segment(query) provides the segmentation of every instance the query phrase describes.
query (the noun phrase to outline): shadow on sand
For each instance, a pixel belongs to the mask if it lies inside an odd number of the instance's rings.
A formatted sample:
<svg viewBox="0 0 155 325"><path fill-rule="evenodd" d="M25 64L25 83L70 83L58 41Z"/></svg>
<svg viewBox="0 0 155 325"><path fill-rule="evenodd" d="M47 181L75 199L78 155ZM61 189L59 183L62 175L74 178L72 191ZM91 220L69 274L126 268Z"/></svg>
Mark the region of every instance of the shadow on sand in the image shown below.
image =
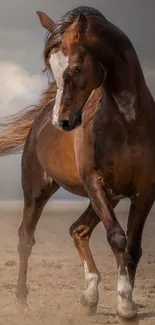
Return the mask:
<svg viewBox="0 0 155 325"><path fill-rule="evenodd" d="M140 314L136 317L130 320L126 320L121 318L120 316L113 313L105 313L99 312L101 313L98 313L99 316L103 315L105 317L111 317L113 320L112 324L125 325L141 325L141 321L143 320L143 321L148 319L155 318L155 312L142 313ZM101 322L97 323L100 324L100 323Z"/></svg>
<svg viewBox="0 0 155 325"><path fill-rule="evenodd" d="M119 325L138 325L138 324L140 325L141 324L141 320L145 320L153 318L155 318L155 312L150 312L146 313L142 313L140 314L135 318L131 320L125 320L120 317L117 314L116 318L118 322Z"/></svg>

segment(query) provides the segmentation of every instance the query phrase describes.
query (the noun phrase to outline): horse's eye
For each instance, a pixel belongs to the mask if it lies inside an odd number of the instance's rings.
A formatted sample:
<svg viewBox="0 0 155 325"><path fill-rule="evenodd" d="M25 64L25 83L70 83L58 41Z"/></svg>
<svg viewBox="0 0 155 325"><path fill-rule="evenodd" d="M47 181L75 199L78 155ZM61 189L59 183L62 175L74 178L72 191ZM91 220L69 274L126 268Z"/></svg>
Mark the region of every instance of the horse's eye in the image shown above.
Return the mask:
<svg viewBox="0 0 155 325"><path fill-rule="evenodd" d="M75 69L75 73L79 73L83 70L83 66L77 66Z"/></svg>

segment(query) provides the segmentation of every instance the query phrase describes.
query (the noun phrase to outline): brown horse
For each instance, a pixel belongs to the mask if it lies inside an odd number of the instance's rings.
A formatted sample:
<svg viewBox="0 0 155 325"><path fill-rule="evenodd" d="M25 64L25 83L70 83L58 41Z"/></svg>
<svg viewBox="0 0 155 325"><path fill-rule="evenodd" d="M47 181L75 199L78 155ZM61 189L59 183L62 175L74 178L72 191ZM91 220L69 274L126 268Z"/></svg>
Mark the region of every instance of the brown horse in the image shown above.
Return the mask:
<svg viewBox="0 0 155 325"><path fill-rule="evenodd" d="M96 311L99 298L98 286L100 281L100 275L94 262L89 246L89 238L96 225L102 220L107 232L107 239L116 259L118 271L117 300L117 312L121 317L130 318L136 315L136 307L132 299L132 294L137 266L142 254L141 243L144 224L155 199L155 104L145 82L140 64L131 42L123 32L111 23L97 10L87 7L79 7L66 14L61 21L55 23L45 14L38 12L41 23L49 32L46 39L44 54L46 68L53 73L55 80L49 87L42 98L39 109L35 107L16 116L7 121L0 134L0 155L20 152L24 144L22 163L22 183L24 195L24 210L22 223L19 229L19 242L18 249L20 261L17 289L17 296L20 301L26 302L27 292L26 284L28 261L33 246L35 242L34 233L45 203L61 186L72 193L89 198L90 203L87 209L71 227L70 232L77 248L84 268L87 287L82 296L82 303L91 314ZM127 238L115 215L114 208L122 197L128 197L131 201L128 223Z"/></svg>

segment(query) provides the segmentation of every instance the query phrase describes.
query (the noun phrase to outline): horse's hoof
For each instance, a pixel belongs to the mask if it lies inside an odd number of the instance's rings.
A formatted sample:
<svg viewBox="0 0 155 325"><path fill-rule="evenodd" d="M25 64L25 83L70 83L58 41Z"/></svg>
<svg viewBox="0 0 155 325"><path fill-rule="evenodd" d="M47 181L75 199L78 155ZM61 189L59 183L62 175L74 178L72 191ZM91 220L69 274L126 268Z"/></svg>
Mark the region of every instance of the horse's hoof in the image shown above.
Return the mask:
<svg viewBox="0 0 155 325"><path fill-rule="evenodd" d="M18 310L23 313L24 311L24 313L28 313L30 310L27 300L27 297L28 291L27 287L25 287L21 289L18 288L16 289L16 293L15 294L17 299L18 305Z"/></svg>
<svg viewBox="0 0 155 325"><path fill-rule="evenodd" d="M27 302L25 303L24 303L20 301L18 305L19 312L20 311L23 315L23 312L25 314L29 314L31 310Z"/></svg>
<svg viewBox="0 0 155 325"><path fill-rule="evenodd" d="M123 299L120 297L122 299L118 299L118 303L116 311L119 316L125 319L131 319L136 317L137 315L137 308L136 304L132 301L126 300L128 299Z"/></svg>
<svg viewBox="0 0 155 325"><path fill-rule="evenodd" d="M87 291L85 291L81 299L81 303L83 310L87 316L94 316L96 314L97 310L98 301L98 297L95 298L95 301L90 301L90 299L87 299L87 294L86 296Z"/></svg>
<svg viewBox="0 0 155 325"><path fill-rule="evenodd" d="M28 289L27 286L22 286L24 287L19 288L21 287L17 287L16 290L15 294L17 299L20 301L21 299L21 301L25 301L27 297L28 293Z"/></svg>
<svg viewBox="0 0 155 325"><path fill-rule="evenodd" d="M125 319L121 317L117 314L116 315L116 319L119 325L130 325L128 324L133 325L139 325L139 318L137 317L135 317L131 319Z"/></svg>
<svg viewBox="0 0 155 325"><path fill-rule="evenodd" d="M32 311L26 299L18 299L16 305L17 313L19 313L21 315L29 315Z"/></svg>
<svg viewBox="0 0 155 325"><path fill-rule="evenodd" d="M82 311L84 314L85 315L90 317L96 315L97 311L97 305L95 306L89 307L91 306L86 305L88 306L82 306Z"/></svg>

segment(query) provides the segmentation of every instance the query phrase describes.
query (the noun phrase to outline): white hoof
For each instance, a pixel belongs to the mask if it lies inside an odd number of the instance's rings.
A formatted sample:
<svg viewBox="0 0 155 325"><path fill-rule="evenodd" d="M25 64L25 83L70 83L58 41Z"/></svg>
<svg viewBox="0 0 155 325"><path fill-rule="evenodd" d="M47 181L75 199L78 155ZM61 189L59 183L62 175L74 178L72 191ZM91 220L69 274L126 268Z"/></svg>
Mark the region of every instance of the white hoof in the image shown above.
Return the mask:
<svg viewBox="0 0 155 325"><path fill-rule="evenodd" d="M120 316L123 318L130 319L136 316L137 314L137 308L135 303L133 302L132 297L132 287L129 280L128 276L119 276L118 282L117 293L117 308L116 310L119 316Z"/></svg>
<svg viewBox="0 0 155 325"><path fill-rule="evenodd" d="M82 300L81 298L81 303L84 308L87 315L92 315L96 314L98 302L99 300L99 293L98 286L100 281L100 277L98 274L89 272L86 261L84 261L85 278L86 282L86 289L83 293Z"/></svg>
<svg viewBox="0 0 155 325"><path fill-rule="evenodd" d="M85 312L88 316L92 316L95 315L97 311L97 307L99 299L99 294L98 290L88 289L83 292L83 295L81 299L81 303L84 308Z"/></svg>
<svg viewBox="0 0 155 325"><path fill-rule="evenodd" d="M117 307L116 311L119 316L126 319L130 319L136 317L137 315L137 308L135 303L131 300L131 301L126 298L122 298L121 296L118 296L117 301Z"/></svg>

